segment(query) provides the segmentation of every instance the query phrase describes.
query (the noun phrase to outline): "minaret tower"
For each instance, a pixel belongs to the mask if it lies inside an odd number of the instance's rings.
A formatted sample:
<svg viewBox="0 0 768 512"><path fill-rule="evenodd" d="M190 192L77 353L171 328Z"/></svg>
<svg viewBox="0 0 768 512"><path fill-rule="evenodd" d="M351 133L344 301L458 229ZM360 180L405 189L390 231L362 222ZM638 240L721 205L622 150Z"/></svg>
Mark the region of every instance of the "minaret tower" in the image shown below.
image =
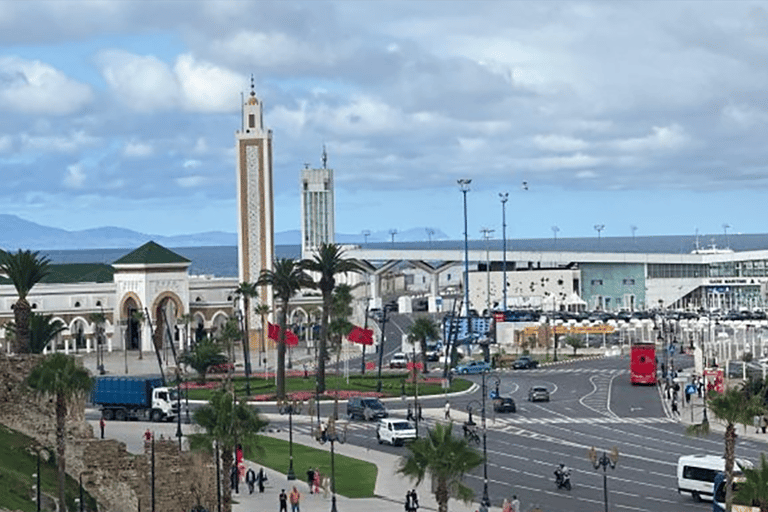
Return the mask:
<svg viewBox="0 0 768 512"><path fill-rule="evenodd" d="M334 184L333 169L328 168L327 164L328 156L324 146L323 148L322 161L322 169L311 169L307 163L301 173L301 184L302 258L311 258L313 253L324 243L334 243L335 238L334 199Z"/></svg>
<svg viewBox="0 0 768 512"><path fill-rule="evenodd" d="M272 150L272 131L264 129L262 104L256 96L253 77L251 77L251 91L242 108L242 128L236 133L237 165L236 170L238 222L238 266L240 282L256 283L263 269L271 269L274 258L274 218L273 195ZM258 303L269 305L271 312L275 306L271 287L259 287ZM252 307L249 313L249 326L258 327L261 319L255 316Z"/></svg>

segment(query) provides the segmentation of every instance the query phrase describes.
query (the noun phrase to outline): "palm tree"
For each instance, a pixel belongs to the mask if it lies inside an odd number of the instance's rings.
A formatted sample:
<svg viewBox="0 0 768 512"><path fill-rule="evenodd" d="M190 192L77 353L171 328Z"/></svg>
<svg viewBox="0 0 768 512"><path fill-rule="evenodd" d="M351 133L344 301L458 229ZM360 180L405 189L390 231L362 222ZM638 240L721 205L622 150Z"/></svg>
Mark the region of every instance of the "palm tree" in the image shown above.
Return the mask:
<svg viewBox="0 0 768 512"><path fill-rule="evenodd" d="M29 320L29 335L30 341L29 348L29 352L35 354L41 354L52 340L59 334L68 328L58 319L54 320L52 315L38 314L32 311ZM11 337L16 333L16 325L12 322L8 322L4 327Z"/></svg>
<svg viewBox="0 0 768 512"><path fill-rule="evenodd" d="M216 338L220 345L225 348L229 362L225 384L227 387L231 387L233 373L235 364L235 354L234 350L236 341L241 339L242 333L236 319L230 317L224 324L216 336Z"/></svg>
<svg viewBox="0 0 768 512"><path fill-rule="evenodd" d="M233 461L233 453L239 443L259 451L257 433L265 428L269 422L259 416L258 410L249 406L245 401L235 402L232 393L219 389L212 393L209 403L196 410L194 414L194 421L204 429L205 433L194 434L190 435L190 446L196 450L210 450L213 442L217 442L222 464L222 474L217 475L219 478L230 475ZM224 485L224 510L229 512L231 505L231 494L229 485Z"/></svg>
<svg viewBox="0 0 768 512"><path fill-rule="evenodd" d="M361 270L354 261L344 258L344 252L339 245L322 243L312 259L306 259L301 262L304 269L319 274L319 279L315 286L321 290L323 304L319 345L317 381L318 392L325 392L325 366L327 355L328 329L332 304L332 296L335 286L335 275L350 272L357 272Z"/></svg>
<svg viewBox="0 0 768 512"><path fill-rule="evenodd" d="M227 358L222 352L221 346L205 337L202 341L198 342L192 350L185 351L180 358L180 362L196 370L202 383L205 383L208 370L213 366L223 364L227 362Z"/></svg>
<svg viewBox="0 0 768 512"><path fill-rule="evenodd" d="M565 344L573 348L573 355L576 356L578 348L584 348L585 344L581 337L574 335L567 335L564 341Z"/></svg>
<svg viewBox="0 0 768 512"><path fill-rule="evenodd" d="M433 319L427 316L420 316L415 319L408 329L408 334L409 338L412 343L416 341L420 342L421 356L423 364L423 372L428 374L427 357L427 341L430 339L435 339L439 337L439 328Z"/></svg>
<svg viewBox="0 0 768 512"><path fill-rule="evenodd" d="M31 306L27 300L28 295L34 286L50 273L50 260L44 256L39 256L39 252L19 249L16 253L0 253L0 270L10 279L16 290L19 298L12 306L14 313L14 322L16 326L14 351L21 353L28 353L30 346L30 335L29 331L31 310Z"/></svg>
<svg viewBox="0 0 768 512"><path fill-rule="evenodd" d="M452 433L453 423L437 423L433 429L429 429L426 436L416 440L408 446L410 454L402 458L398 472L416 481L416 485L420 484L428 472L434 480L434 494L438 504L438 512L447 512L449 497L454 494L467 503L474 495L472 490L461 482L465 474L483 463L483 457L481 453L469 446L468 441L461 437L454 437Z"/></svg>
<svg viewBox="0 0 768 512"><path fill-rule="evenodd" d="M268 315L270 312L270 308L268 304L259 304L254 307L254 311L260 318L262 327L260 336L259 357L259 364L261 367L263 355L266 345L265 340L267 332ZM266 371L265 376L266 378Z"/></svg>
<svg viewBox="0 0 768 512"><path fill-rule="evenodd" d="M725 423L724 444L725 473L726 477L726 511L731 512L733 503L733 492L732 488L735 457L735 448L737 436L736 431L736 425L741 424L748 428L752 423L754 416L762 414L763 407L760 395L750 395L745 388L732 387L721 393L712 390L708 396L707 405L711 413L718 419ZM687 428L687 433L694 435L707 435L710 430L709 423L705 420L703 423L692 425Z"/></svg>
<svg viewBox="0 0 768 512"><path fill-rule="evenodd" d="M246 382L246 396L251 395L250 382L250 374L251 370L250 357L250 330L249 326L250 308L250 299L258 296L257 287L253 284L245 281L240 283L235 292L238 296L242 297L244 314L243 323L244 330L243 339L243 352L245 372Z"/></svg>
<svg viewBox="0 0 768 512"><path fill-rule="evenodd" d="M285 399L285 359L286 347L285 343L288 311L290 299L303 288L309 288L314 285L313 281L298 262L291 258L284 258L275 260L272 270L266 269L262 270L257 285L271 285L276 299L280 300L282 307L279 316L280 335L277 345L278 352L277 363L277 399Z"/></svg>
<svg viewBox="0 0 768 512"><path fill-rule="evenodd" d="M335 288L332 299L331 316L329 327L329 332L330 350L334 352L336 356L336 373L338 376L339 368L339 363L343 337L348 335L353 326L349 319L352 313L351 303L352 303L351 287L346 284L340 284Z"/></svg>
<svg viewBox="0 0 768 512"><path fill-rule="evenodd" d="M68 406L76 400L83 400L92 387L92 380L87 370L77 363L73 357L60 353L55 353L46 357L36 366L32 370L27 378L27 384L37 393L44 396L52 396L55 400L56 441L57 449L58 477L59 507L64 511L65 503L65 450L66 418L68 410Z"/></svg>
<svg viewBox="0 0 768 512"><path fill-rule="evenodd" d="M744 475L744 481L739 484L735 497L739 502L747 504L752 504L759 507L761 512L768 512L768 461L765 454L761 454L761 463L759 468L742 468Z"/></svg>

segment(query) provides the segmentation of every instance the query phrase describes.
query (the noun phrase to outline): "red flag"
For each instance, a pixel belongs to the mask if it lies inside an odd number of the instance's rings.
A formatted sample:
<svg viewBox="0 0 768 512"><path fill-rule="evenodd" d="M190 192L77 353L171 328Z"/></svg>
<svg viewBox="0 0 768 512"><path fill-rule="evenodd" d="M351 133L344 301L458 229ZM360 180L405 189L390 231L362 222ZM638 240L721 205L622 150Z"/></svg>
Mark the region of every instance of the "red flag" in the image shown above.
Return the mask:
<svg viewBox="0 0 768 512"><path fill-rule="evenodd" d="M279 338L280 330L279 326L271 323L268 323L268 338L274 341L279 341Z"/></svg>
<svg viewBox="0 0 768 512"><path fill-rule="evenodd" d="M295 333L288 329L287 331L286 329L286 337L285 342L287 346L297 346L299 342L299 338L298 337Z"/></svg>
<svg viewBox="0 0 768 512"><path fill-rule="evenodd" d="M355 325L350 332L347 337L351 342L367 345L373 345L373 331L370 329L364 329Z"/></svg>
<svg viewBox="0 0 768 512"><path fill-rule="evenodd" d="M406 366L406 367L409 371L413 371L414 367L419 371L423 371L423 363L419 362L414 363L412 362L408 362Z"/></svg>
<svg viewBox="0 0 768 512"><path fill-rule="evenodd" d="M373 362L366 362L366 370L374 370L375 368L375 363Z"/></svg>

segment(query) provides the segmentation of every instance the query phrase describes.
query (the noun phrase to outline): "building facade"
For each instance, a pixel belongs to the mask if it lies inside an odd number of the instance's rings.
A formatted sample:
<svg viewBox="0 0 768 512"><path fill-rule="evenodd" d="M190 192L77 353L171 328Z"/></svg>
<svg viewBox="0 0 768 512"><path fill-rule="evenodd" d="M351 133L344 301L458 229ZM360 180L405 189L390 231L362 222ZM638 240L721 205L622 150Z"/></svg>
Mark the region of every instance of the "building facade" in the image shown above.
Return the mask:
<svg viewBox="0 0 768 512"><path fill-rule="evenodd" d="M323 150L323 167L318 169L311 168L307 165L301 172L300 190L301 200L301 216L302 258L310 258L312 253L323 243L329 244L335 241L335 212L333 170L327 167L327 153Z"/></svg>

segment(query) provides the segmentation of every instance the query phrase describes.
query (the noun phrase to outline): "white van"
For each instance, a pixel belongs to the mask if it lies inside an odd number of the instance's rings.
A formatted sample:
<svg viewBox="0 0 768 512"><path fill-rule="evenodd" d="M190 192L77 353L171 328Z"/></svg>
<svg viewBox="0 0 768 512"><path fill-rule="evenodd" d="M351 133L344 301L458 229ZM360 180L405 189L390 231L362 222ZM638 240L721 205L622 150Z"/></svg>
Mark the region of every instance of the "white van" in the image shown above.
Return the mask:
<svg viewBox="0 0 768 512"><path fill-rule="evenodd" d="M725 470L725 457L712 455L679 456L677 468L678 493L690 493L695 501L699 501L703 498L712 499L713 495L713 487L716 474ZM752 464L748 460L737 459L734 469L734 474L740 474L739 466L751 468Z"/></svg>
<svg viewBox="0 0 768 512"><path fill-rule="evenodd" d="M382 419L378 422L376 433L379 444L386 443L393 445L401 445L407 441L412 441L416 439L416 431L414 425L407 420L393 419Z"/></svg>

